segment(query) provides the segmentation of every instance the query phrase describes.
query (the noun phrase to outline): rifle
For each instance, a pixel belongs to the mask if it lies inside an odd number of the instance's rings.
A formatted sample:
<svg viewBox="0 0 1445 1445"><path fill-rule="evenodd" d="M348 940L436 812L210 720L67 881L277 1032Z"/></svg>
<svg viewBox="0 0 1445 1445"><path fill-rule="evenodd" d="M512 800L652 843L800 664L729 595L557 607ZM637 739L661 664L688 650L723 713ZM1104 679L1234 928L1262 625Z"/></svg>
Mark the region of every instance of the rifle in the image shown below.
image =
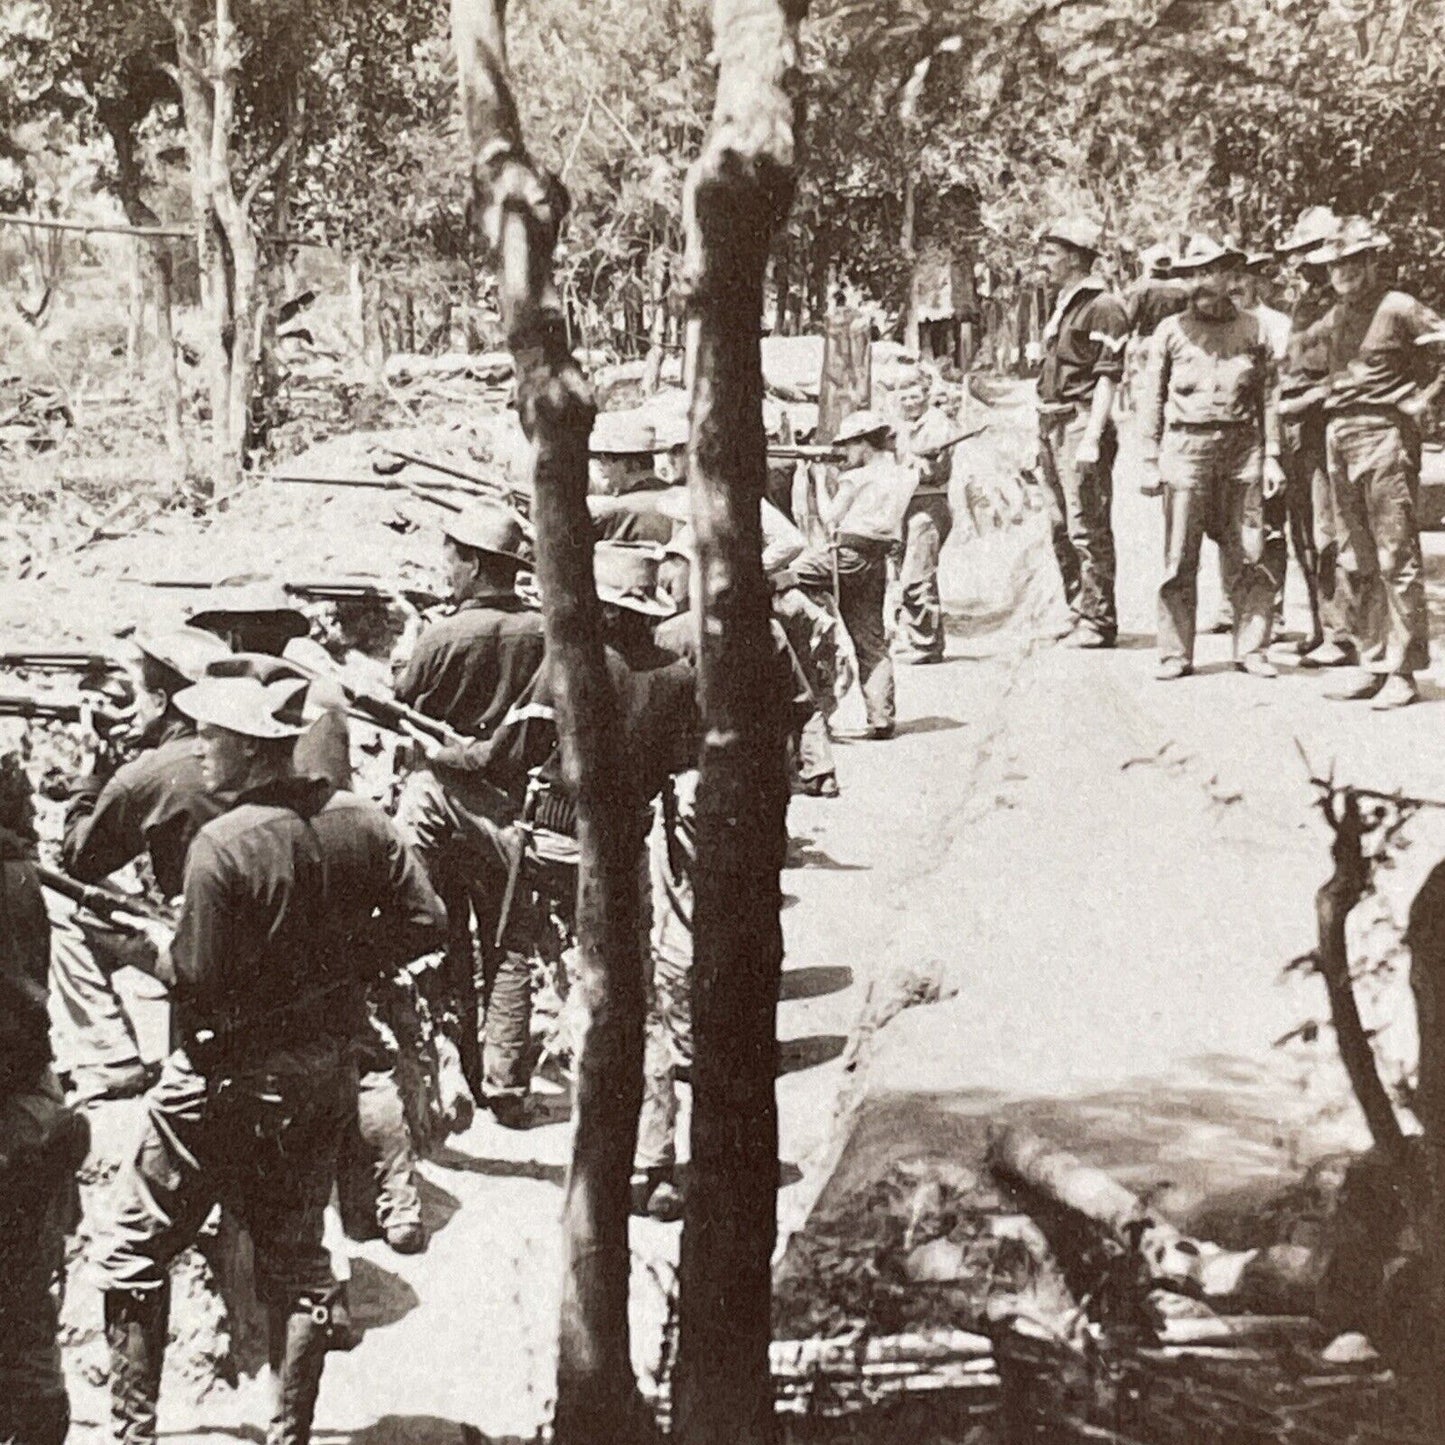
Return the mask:
<svg viewBox="0 0 1445 1445"><path fill-rule="evenodd" d="M107 673L123 673L125 669L122 663L104 654L76 651L21 651L0 652L0 670L7 670L75 673L84 676L95 676Z"/></svg>
<svg viewBox="0 0 1445 1445"><path fill-rule="evenodd" d="M435 594L420 588L393 587L368 579L339 578L280 582L284 591L303 600L332 602L405 599L421 610L435 606L443 600ZM210 590L218 584L205 579L171 578L131 578L126 580L161 589ZM0 666L4 656L0 655Z"/></svg>
<svg viewBox="0 0 1445 1445"><path fill-rule="evenodd" d="M0 694L0 718L9 717L21 718L30 721L50 721L74 724L81 722L87 707L84 703L37 698L24 694ZM104 735L129 722L129 718L99 708L90 708L90 714L100 733Z"/></svg>
<svg viewBox="0 0 1445 1445"><path fill-rule="evenodd" d="M434 485L403 480L399 477L312 476L272 473L269 480L280 483L389 490L402 490L417 498L457 514L463 510L462 504L439 494Z"/></svg>
<svg viewBox="0 0 1445 1445"><path fill-rule="evenodd" d="M123 928L133 925L130 920L144 918L173 927L175 920L167 909L143 897L123 895L101 887L86 884L42 865L37 865L36 872L42 886L99 916L107 922Z"/></svg>
<svg viewBox="0 0 1445 1445"><path fill-rule="evenodd" d="M838 465L846 461L846 450L832 445L768 444L767 455L770 459L789 461L802 461ZM930 447L918 455L931 456L950 450L963 442L981 434L988 429L986 425L950 436L937 446Z"/></svg>
<svg viewBox="0 0 1445 1445"><path fill-rule="evenodd" d="M418 466L469 484L470 487L480 489L480 494L499 496L510 506L526 515L530 514L531 497L529 493L495 480L414 454L387 447L378 447L379 451L402 462Z"/></svg>
<svg viewBox="0 0 1445 1445"><path fill-rule="evenodd" d="M280 659L285 665L310 678L334 683L341 689L350 710L367 721L403 736L409 736L408 727L423 732L444 746L462 745L468 740L443 721L430 717L390 696L357 688L333 671L313 667L290 656Z"/></svg>

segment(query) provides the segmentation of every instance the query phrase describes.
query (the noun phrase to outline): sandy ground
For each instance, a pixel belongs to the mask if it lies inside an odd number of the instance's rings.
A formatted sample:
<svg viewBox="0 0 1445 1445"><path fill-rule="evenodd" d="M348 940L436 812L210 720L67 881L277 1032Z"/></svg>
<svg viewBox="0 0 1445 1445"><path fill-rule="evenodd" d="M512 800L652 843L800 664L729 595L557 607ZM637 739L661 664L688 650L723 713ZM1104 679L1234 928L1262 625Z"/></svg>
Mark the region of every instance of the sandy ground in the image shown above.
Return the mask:
<svg viewBox="0 0 1445 1445"><path fill-rule="evenodd" d="M1158 1185L1181 1218L1206 1198L1288 1177L1313 1155L1360 1139L1325 1038L1313 1048L1273 1042L1323 1009L1322 989L1307 977L1281 983L1281 967L1311 944L1313 890L1327 871L1327 842L1294 740L1318 763L1362 783L1445 789L1438 739L1441 670L1426 678L1429 703L1390 718L1321 701L1322 679L1299 673L1262 683L1229 670L1226 638L1201 639L1198 677L1165 687L1152 681L1153 591L1162 524L1157 505L1133 491L1127 437L1116 510L1124 639L1115 653L1071 653L1042 642L1061 605L1041 517L979 539L960 534L944 555L953 636L943 665L901 672L899 734L891 743L840 742L841 800L795 799L793 861L785 877L788 963L780 1009L784 1235L803 1225L812 1204L907 1153L942 1151L975 1158L988 1122L1022 1118L1136 1184ZM422 1257L399 1259L380 1244L354 1246L353 1290L367 1334L356 1352L329 1360L317 1431L320 1442L531 1440L549 1412L560 1255L557 1216L569 1140L564 1099L554 1096L545 1122L519 1135L482 1120L423 1168L433 1242ZM634 1224L636 1353L643 1373L651 1366L678 1230L642 1220ZM265 1407L260 1381L164 1418L171 1440L260 1439ZM1400 911L1441 846L1425 822L1376 912ZM274 513L263 495L244 504L252 525L282 537L302 503L290 492ZM1388 989L1377 1002L1385 1051L1408 1058L1412 1041ZM78 1389L76 1442L98 1441L101 1400L94 1388ZM1018 442L1028 425L1022 409L1001 409L994 424ZM186 538L174 523L146 560L161 565ZM329 518L364 504L351 496L324 504ZM412 537L388 559L414 561ZM1209 616L1216 590L1207 576L1203 612ZM1362 945L1390 930L1360 928Z"/></svg>

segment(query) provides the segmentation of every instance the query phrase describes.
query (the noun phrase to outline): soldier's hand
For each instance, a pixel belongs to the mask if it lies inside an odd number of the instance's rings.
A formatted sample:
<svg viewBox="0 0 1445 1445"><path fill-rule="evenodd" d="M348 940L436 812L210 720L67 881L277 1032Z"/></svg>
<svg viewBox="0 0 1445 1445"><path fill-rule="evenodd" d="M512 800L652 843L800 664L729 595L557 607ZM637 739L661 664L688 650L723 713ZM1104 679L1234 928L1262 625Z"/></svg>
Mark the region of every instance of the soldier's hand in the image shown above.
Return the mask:
<svg viewBox="0 0 1445 1445"><path fill-rule="evenodd" d="M1263 494L1266 499L1272 499L1280 495L1285 490L1286 478L1281 462L1275 457L1269 457L1265 459L1263 470Z"/></svg>
<svg viewBox="0 0 1445 1445"><path fill-rule="evenodd" d="M1141 477L1139 489L1142 495L1156 497L1162 494L1163 486L1157 463L1145 462L1141 466Z"/></svg>
<svg viewBox="0 0 1445 1445"><path fill-rule="evenodd" d="M407 719L403 718L400 722L401 727L410 740L414 755L419 755L422 766L434 761L443 749L443 744L425 730L418 728Z"/></svg>
<svg viewBox="0 0 1445 1445"><path fill-rule="evenodd" d="M1081 472L1094 469L1100 462L1101 439L1087 432L1081 439L1075 451L1074 463Z"/></svg>

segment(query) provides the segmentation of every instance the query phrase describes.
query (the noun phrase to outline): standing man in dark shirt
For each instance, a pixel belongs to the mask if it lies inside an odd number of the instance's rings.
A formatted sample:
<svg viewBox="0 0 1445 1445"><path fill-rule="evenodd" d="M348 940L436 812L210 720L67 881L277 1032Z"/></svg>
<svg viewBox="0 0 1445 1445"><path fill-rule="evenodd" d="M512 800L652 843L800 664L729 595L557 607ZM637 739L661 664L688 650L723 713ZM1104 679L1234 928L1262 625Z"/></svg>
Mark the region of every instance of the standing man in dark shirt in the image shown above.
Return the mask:
<svg viewBox="0 0 1445 1445"><path fill-rule="evenodd" d="M515 1128L525 1122L530 1082L527 1063L531 1010L531 974L525 953L497 947L496 933L519 842L513 829L522 801L489 778L490 750L511 710L527 694L543 661L543 619L516 595L516 575L530 561L522 518L500 505L479 504L447 521L444 548L449 587L456 604L454 614L421 629L417 618L398 646L396 698L446 723L473 743L463 752L444 749L406 780L396 818L449 907L447 1027L454 1033L467 1080L479 1100L486 1100L499 1122ZM477 971L468 915L474 909L480 938L482 999L485 1010L485 1047L478 1025Z"/></svg>
<svg viewBox="0 0 1445 1445"><path fill-rule="evenodd" d="M1070 646L1092 649L1114 647L1118 629L1115 595L1115 548L1112 529L1113 468L1118 446L1112 411L1116 389L1123 375L1125 347L1130 327L1123 303L1092 273L1101 245L1099 229L1087 220L1075 217L1047 226L1040 238L1042 264L1059 296L1043 337L1044 356L1038 386L1040 472L1050 501L1054 547L1073 624L1066 640Z"/></svg>
<svg viewBox="0 0 1445 1445"><path fill-rule="evenodd" d="M1326 267L1305 261L1305 256L1338 235L1340 221L1328 207L1316 206L1302 212L1291 231L1274 249L1291 267L1290 335L1280 373L1281 462L1286 474L1286 503L1290 541L1307 586L1311 616L1310 634L1301 646L1302 665L1309 667L1344 666L1354 656L1335 579L1339 543L1333 524L1326 463L1324 401L1329 366L1327 340L1316 327L1333 302Z"/></svg>
<svg viewBox="0 0 1445 1445"><path fill-rule="evenodd" d="M216 1200L232 1205L249 1227L255 1250L257 1294L266 1307L277 1396L269 1438L276 1445L307 1445L334 1308L341 1294L322 1241L322 1216L335 1181L337 1153L356 1087L346 1051L360 1015L366 979L423 953L443 932L443 907L394 827L372 803L294 773L292 749L305 727L305 683L230 677L205 679L174 700L200 727L205 781L212 792L234 794L238 805L197 834L187 859L182 910L173 940L157 935L153 970L173 991L181 1040L149 1092L141 1137L116 1181L113 1213L96 1234L96 1263L103 1284L114 1434L125 1445L153 1445L166 1332L169 1263L193 1237Z"/></svg>
<svg viewBox="0 0 1445 1445"><path fill-rule="evenodd" d="M1324 401L1327 461L1336 521L1340 531L1339 578L1343 581L1349 627L1360 666L1330 697L1341 701L1371 699L1378 711L1402 707L1417 700L1414 674L1429 663L1429 637L1417 508L1420 473L1420 440L1417 419L1445 379L1432 344L1440 340L1442 321L1432 310L1408 294L1388 287L1378 267L1391 242L1361 216L1343 221L1338 236L1307 259L1327 266L1336 302L1310 335L1327 337L1329 371Z"/></svg>

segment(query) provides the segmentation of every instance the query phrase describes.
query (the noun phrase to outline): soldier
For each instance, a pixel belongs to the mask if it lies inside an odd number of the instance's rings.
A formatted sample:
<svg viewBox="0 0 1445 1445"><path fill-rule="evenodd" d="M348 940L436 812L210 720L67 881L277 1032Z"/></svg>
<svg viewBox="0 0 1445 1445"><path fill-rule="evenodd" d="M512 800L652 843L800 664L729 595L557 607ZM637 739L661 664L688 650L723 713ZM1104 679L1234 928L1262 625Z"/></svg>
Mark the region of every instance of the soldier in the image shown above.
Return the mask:
<svg viewBox="0 0 1445 1445"><path fill-rule="evenodd" d="M1276 246L1276 254L1290 263L1293 300L1290 312L1290 335L1280 375L1281 460L1286 472L1286 496L1291 544L1306 579L1311 615L1310 634L1300 646L1303 666L1315 668L1344 666L1354 657L1343 613L1343 594L1335 583L1338 546L1326 464L1324 400L1329 367L1328 340L1315 326L1333 304L1327 269L1304 258L1338 234L1340 221L1329 208L1316 206L1302 212L1290 234Z"/></svg>
<svg viewBox="0 0 1445 1445"><path fill-rule="evenodd" d="M1225 556L1225 574L1233 579L1234 657L1236 668L1263 679L1278 675L1267 657L1274 591L1263 567L1263 499L1282 490L1273 358L1257 318L1241 313L1229 297L1230 277L1243 262L1242 254L1197 235L1173 269L1191 280L1190 308L1161 322L1141 403L1143 493L1165 497L1165 575L1159 591L1159 662L1156 675L1161 681L1181 678L1193 671L1199 553L1204 534L1213 535Z"/></svg>
<svg viewBox="0 0 1445 1445"><path fill-rule="evenodd" d="M1052 516L1053 542L1072 622L1065 644L1086 649L1112 648L1116 643L1118 627L1115 593L1115 546L1112 531L1113 468L1118 444L1111 408L1122 375L1129 323L1123 304L1092 271L1100 252L1100 229L1082 217L1057 221L1040 235L1042 265L1059 296L1043 336L1043 363L1038 382L1039 462Z"/></svg>
<svg viewBox="0 0 1445 1445"><path fill-rule="evenodd" d="M222 585L213 589L206 603L187 618L188 625L217 635L236 654L285 657L313 681L310 698L317 717L296 750L298 772L328 777L338 789L351 787L350 737L345 693L330 675L324 650L309 640L310 624L306 616L293 606L283 588L271 582L261 582Z"/></svg>
<svg viewBox="0 0 1445 1445"><path fill-rule="evenodd" d="M0 1278L5 1296L0 1311L0 1438L18 1445L63 1445L69 1429L69 1407L58 1345L54 1283L64 1270L66 1233L74 1210L74 1174L86 1152L87 1130L65 1107L51 1067L46 996L50 929L35 865L36 839L31 788L16 754L0 756L0 1011Z"/></svg>
<svg viewBox="0 0 1445 1445"><path fill-rule="evenodd" d="M444 930L443 907L394 827L372 803L294 773L293 746L306 727L304 682L211 676L176 696L175 705L198 724L206 783L213 792L234 794L238 804L195 836L186 865L183 905L173 940L157 932L153 970L173 991L179 1044L148 1093L141 1137L115 1183L114 1210L96 1236L96 1264L103 1284L114 1437L126 1445L152 1445L166 1334L169 1263L192 1239L214 1202L225 1201L247 1223L254 1244L257 1294L266 1307L276 1399L269 1438L276 1445L308 1442L334 1307L341 1293L322 1243L322 1215L335 1181L338 1147L355 1089L346 1051L359 1019L364 980L427 951Z"/></svg>
<svg viewBox="0 0 1445 1445"><path fill-rule="evenodd" d="M1343 701L1370 699L1378 711L1402 707L1417 700L1415 673L1429 663L1428 621L1417 513L1420 466L1418 418L1445 379L1438 361L1424 348L1440 341L1441 318L1411 295L1390 288L1380 273L1380 260L1391 241L1360 216L1344 220L1337 236L1305 259L1327 266L1336 302L1308 336L1327 338L1329 373L1323 404L1330 489L1340 546L1337 565L1358 666L1329 697Z"/></svg>
<svg viewBox="0 0 1445 1445"><path fill-rule="evenodd" d="M207 633L185 628L172 633L137 639L133 678L137 703L136 725L143 751L106 779L98 757L72 794L66 810L61 856L64 870L83 883L98 883L142 856L148 858L157 888L168 898L180 894L187 851L197 831L227 808L230 800L212 795L201 777L201 747L191 720L175 710L173 697L200 678L209 662L226 655L225 646ZM53 937L51 1010L60 1064L78 1103L138 1096L150 1082L132 1023L110 978L126 936L77 913Z"/></svg>
<svg viewBox="0 0 1445 1445"><path fill-rule="evenodd" d="M915 491L916 473L898 463L893 454L894 430L882 417L867 409L844 418L833 441L847 452L847 465L839 472L837 492L829 498L819 482L818 510L832 537L827 553L810 547L792 565L801 585L819 590L832 589L844 624L854 644L865 704L868 737L881 740L892 737L895 729L895 688L885 612L888 556L901 539L902 520Z"/></svg>
<svg viewBox="0 0 1445 1445"><path fill-rule="evenodd" d="M686 446L686 426L668 417L660 424L632 412L603 412L597 416L590 443L591 451L588 504L597 539L662 544L669 539L674 525L664 509L674 494L673 481L661 478L657 464L659 454L667 456L661 470L675 471L677 450Z"/></svg>
<svg viewBox="0 0 1445 1445"><path fill-rule="evenodd" d="M951 445L956 428L943 412L930 404L927 373L920 372L897 396L902 423L898 440L898 459L915 467L919 479L903 520L904 550L899 579L901 588L900 643L894 654L902 662L920 664L942 661L945 647L944 621L938 579L939 557L954 525L948 490L954 454Z"/></svg>
<svg viewBox="0 0 1445 1445"><path fill-rule="evenodd" d="M476 750L437 748L417 740L430 759L407 779L397 810L398 824L417 850L449 908L448 991L458 1014L452 1019L467 1079L479 1101L485 1100L500 1124L520 1128L527 1118L531 975L525 954L497 947L496 937L507 882L520 846L513 827L523 800L488 778L491 745L509 714L534 684L544 653L542 618L516 595L516 574L530 563L523 519L502 506L481 502L445 522L444 554L455 611L423 628L415 612L397 649L396 698L481 744ZM481 992L485 1009L485 1048L477 1022L476 968L468 917L475 910L482 957Z"/></svg>
<svg viewBox="0 0 1445 1445"><path fill-rule="evenodd" d="M1261 300L1274 259L1273 253L1246 253L1242 264L1230 276L1230 296L1241 313L1255 317L1278 370L1285 364L1290 335L1290 316ZM1264 547L1262 564L1274 584L1273 635L1283 628L1287 554L1288 506L1286 490L1264 498ZM1230 636L1235 628L1231 601L1235 580L1228 574L1226 554L1221 550L1218 556L1222 601L1211 632Z"/></svg>

